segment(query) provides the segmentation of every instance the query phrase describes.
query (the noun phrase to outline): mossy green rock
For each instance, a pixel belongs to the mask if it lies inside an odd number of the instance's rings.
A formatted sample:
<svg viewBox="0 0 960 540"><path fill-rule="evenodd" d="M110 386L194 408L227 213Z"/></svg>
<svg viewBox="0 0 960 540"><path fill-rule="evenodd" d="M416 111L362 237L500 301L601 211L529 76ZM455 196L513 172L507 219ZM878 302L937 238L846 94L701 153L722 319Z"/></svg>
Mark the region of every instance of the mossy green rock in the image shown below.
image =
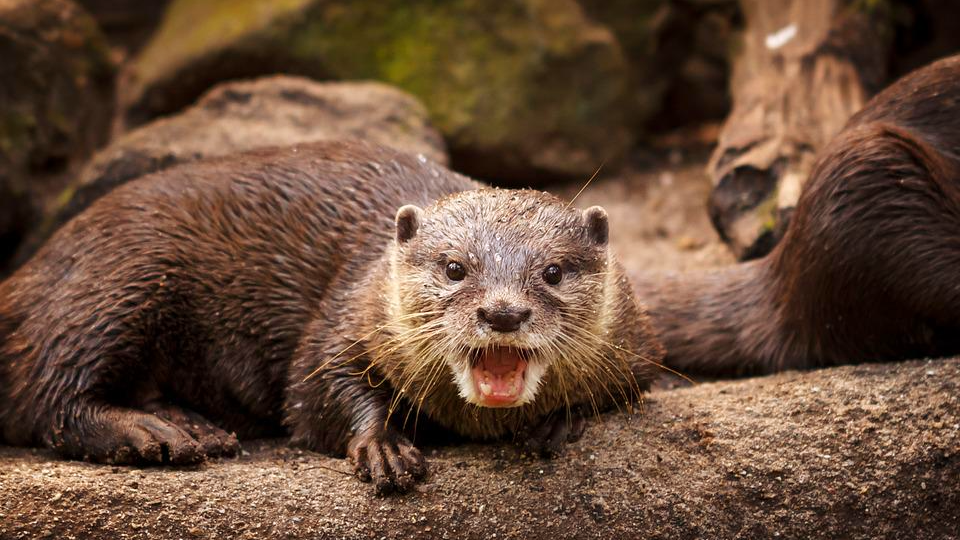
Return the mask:
<svg viewBox="0 0 960 540"><path fill-rule="evenodd" d="M59 190L59 184L71 169L107 138L113 106L113 67L106 42L92 18L70 0L2 0L0 4L0 266L33 217L39 215Z"/></svg>
<svg viewBox="0 0 960 540"><path fill-rule="evenodd" d="M582 177L591 174L602 162L620 157L631 142L629 127L634 119L629 83L630 69L619 43L607 28L591 21L574 0L508 0L497 2L474 0L387 0L381 1L261 0L174 0L159 30L134 62L128 76L124 101L128 123L136 124L180 108L218 80L278 72L298 73L321 79L374 79L391 83L419 97L450 144L455 166L476 175L534 183L539 175Z"/></svg>

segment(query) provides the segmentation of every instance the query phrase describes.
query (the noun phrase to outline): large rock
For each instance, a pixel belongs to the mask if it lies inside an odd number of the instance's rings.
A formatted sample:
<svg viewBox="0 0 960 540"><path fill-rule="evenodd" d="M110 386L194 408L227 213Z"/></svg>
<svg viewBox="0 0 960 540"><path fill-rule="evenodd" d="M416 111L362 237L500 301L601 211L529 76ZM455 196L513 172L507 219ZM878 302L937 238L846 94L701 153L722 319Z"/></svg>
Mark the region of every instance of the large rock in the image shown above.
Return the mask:
<svg viewBox="0 0 960 540"><path fill-rule="evenodd" d="M26 232L33 213L30 208L30 203L26 193L16 186L12 185L9 177L0 175L0 280L8 260Z"/></svg>
<svg viewBox="0 0 960 540"><path fill-rule="evenodd" d="M161 19L168 0L75 0L81 5L95 18L112 45L118 46L125 52L136 49L146 42Z"/></svg>
<svg viewBox="0 0 960 540"><path fill-rule="evenodd" d="M721 119L729 110L728 78L733 50L739 42L738 22L740 14L736 0L671 1L667 0L578 0L588 15L611 29L623 48L631 67L631 107L635 109L639 132L653 134L681 126L698 125L706 121Z"/></svg>
<svg viewBox="0 0 960 540"><path fill-rule="evenodd" d="M671 10L670 2L666 0L578 0L585 13L594 20L610 29L622 48L630 66L630 107L639 126L659 111L664 94L675 66L665 66L659 61L664 52L658 48L664 22Z"/></svg>
<svg viewBox="0 0 960 540"><path fill-rule="evenodd" d="M586 177L605 161L620 157L629 145L638 101L629 91L630 68L616 39L607 28L591 21L574 0L510 0L499 2L476 0L388 0L384 1L308 0L174 0L159 30L134 62L126 80L125 102L127 120L133 124L177 110L219 80L283 71L324 79L374 79L392 83L420 98L449 142L456 168L479 176L535 183L543 176Z"/></svg>
<svg viewBox="0 0 960 540"><path fill-rule="evenodd" d="M24 243L17 255L15 264L22 264L53 231L108 191L129 180L179 163L261 147L290 145L320 140L355 138L374 142L424 156L445 165L449 162L442 137L430 126L425 109L414 97L389 86L375 82L321 83L298 77L274 76L251 81L230 82L218 86L203 96L194 106L175 116L159 119L122 136L98 153L83 170L77 182L60 196L61 204Z"/></svg>
<svg viewBox="0 0 960 540"><path fill-rule="evenodd" d="M275 538L736 538L875 539L880 538L957 539L960 521L960 359L842 367L652 393L641 415L611 414L590 425L583 439L550 462L520 456L509 444L469 445L427 451L432 470L426 483L407 497L375 499L370 488L351 477L345 461L265 443L245 443L243 458L215 461L196 468L129 468L60 461L43 451L0 448L0 537L7 538Z"/></svg>
<svg viewBox="0 0 960 540"><path fill-rule="evenodd" d="M4 266L3 253L10 251L32 216L39 215L57 193L71 169L107 138L113 105L113 68L105 40L91 17L69 0L5 0L0 3L0 213L0 269Z"/></svg>

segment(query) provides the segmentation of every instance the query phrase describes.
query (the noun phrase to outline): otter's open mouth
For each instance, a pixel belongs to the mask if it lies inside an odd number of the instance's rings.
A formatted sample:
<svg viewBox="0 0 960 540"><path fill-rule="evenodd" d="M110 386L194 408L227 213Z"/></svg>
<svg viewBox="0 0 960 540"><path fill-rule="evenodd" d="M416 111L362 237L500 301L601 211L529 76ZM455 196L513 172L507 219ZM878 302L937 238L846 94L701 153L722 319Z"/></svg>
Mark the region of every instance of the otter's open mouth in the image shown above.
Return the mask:
<svg viewBox="0 0 960 540"><path fill-rule="evenodd" d="M507 346L492 346L473 351L473 366L471 370L474 384L484 406L493 407L507 407L515 405L523 393L526 370L528 363L526 359L530 356L529 351Z"/></svg>

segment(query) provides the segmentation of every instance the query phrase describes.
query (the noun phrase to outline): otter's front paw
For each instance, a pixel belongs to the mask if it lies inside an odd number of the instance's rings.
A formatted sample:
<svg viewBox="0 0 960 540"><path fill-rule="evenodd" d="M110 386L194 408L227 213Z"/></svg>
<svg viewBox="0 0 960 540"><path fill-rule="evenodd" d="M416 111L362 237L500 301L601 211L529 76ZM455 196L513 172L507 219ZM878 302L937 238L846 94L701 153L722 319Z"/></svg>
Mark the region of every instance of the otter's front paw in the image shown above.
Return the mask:
<svg viewBox="0 0 960 540"><path fill-rule="evenodd" d="M553 457L559 454L566 444L579 440L584 431L586 424L583 414L579 411L573 411L569 416L562 411L556 411L522 434L520 441L524 449L544 457Z"/></svg>
<svg viewBox="0 0 960 540"><path fill-rule="evenodd" d="M361 481L374 483L376 494L381 495L395 492L402 493L410 490L417 482L425 477L427 470L426 463L420 451L407 439L401 435L392 431L356 435L349 443L347 453L354 466L355 473Z"/></svg>

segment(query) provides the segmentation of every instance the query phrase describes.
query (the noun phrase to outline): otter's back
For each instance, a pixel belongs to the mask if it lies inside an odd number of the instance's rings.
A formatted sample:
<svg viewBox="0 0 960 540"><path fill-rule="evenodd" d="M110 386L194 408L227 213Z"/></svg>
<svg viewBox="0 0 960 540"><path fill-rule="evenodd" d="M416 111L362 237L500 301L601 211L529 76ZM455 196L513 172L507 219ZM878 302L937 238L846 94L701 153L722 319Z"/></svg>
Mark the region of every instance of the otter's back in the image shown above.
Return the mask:
<svg viewBox="0 0 960 540"><path fill-rule="evenodd" d="M960 159L960 122L956 121L960 111L960 54L937 61L917 70L896 81L874 97L848 121L847 128L874 122L891 124L910 129L913 134L922 138L953 159Z"/></svg>
<svg viewBox="0 0 960 540"><path fill-rule="evenodd" d="M447 194L477 187L472 181L420 157L358 142L328 142L249 152L215 160L185 164L133 181L106 195L58 231L38 253L3 284L8 296L0 302L18 318L18 333L38 357L22 363L45 366L31 372L52 374L57 361L42 352L61 348L56 336L78 336L85 341L66 348L87 352L94 358L120 324L147 341L137 361L165 367L150 372L157 384L175 386L176 392L193 401L233 399L258 416L276 416L288 361L307 322L328 295L346 292L327 289L349 261L377 259L393 236L395 211L404 204L424 205ZM199 410L232 409L213 402L199 405Z"/></svg>
<svg viewBox="0 0 960 540"><path fill-rule="evenodd" d="M284 148L265 149L171 168L130 182L103 197L59 231L23 272L36 274L42 269L61 270L44 274L62 279L69 273L63 263L76 267L81 262L94 267L134 262L140 255L181 268L206 268L212 272L201 277L206 284L235 282L235 274L269 263L273 269L274 281L297 281L317 288L317 280L326 281L318 272L337 268L329 262L347 258L359 251L378 249L392 236L394 213L402 204L426 204L446 194L478 187L476 183L422 158L359 142L323 142Z"/></svg>

